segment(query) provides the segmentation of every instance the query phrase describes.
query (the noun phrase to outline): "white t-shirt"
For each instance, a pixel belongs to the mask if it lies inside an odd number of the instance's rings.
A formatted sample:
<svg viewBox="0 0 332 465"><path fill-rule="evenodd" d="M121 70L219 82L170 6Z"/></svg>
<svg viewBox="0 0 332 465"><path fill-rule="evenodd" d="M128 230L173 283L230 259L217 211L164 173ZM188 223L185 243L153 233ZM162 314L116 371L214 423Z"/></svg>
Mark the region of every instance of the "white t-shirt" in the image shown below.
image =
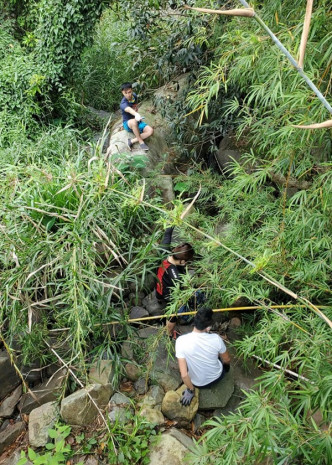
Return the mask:
<svg viewBox="0 0 332 465"><path fill-rule="evenodd" d="M208 384L219 378L223 370L223 365L218 357L219 353L223 353L226 352L226 347L220 336L216 334L192 332L191 333L181 336L176 340L176 358L185 358L188 369L188 373L193 384L198 387Z"/></svg>

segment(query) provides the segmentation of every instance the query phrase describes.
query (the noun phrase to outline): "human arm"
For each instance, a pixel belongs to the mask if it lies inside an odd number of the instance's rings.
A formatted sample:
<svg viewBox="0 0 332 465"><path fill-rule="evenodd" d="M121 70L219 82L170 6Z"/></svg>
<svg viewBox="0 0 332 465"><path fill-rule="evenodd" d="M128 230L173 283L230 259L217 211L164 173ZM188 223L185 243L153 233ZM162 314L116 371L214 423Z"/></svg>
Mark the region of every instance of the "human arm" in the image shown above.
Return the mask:
<svg viewBox="0 0 332 465"><path fill-rule="evenodd" d="M191 381L190 377L188 373L187 364L185 359L183 358L178 358L178 362L182 380L187 387L182 393L182 397L180 401L180 403L184 406L188 406L192 403L191 402L195 395L195 388Z"/></svg>
<svg viewBox="0 0 332 465"><path fill-rule="evenodd" d="M187 387L188 388L192 391L195 389L193 384L188 373L188 369L187 364L185 358L178 358L178 362L180 374L183 382Z"/></svg>
<svg viewBox="0 0 332 465"><path fill-rule="evenodd" d="M231 360L229 352L226 350L225 352L221 353L219 353L219 358L221 359L223 366L224 371L227 372L228 372L230 368L230 364Z"/></svg>
<svg viewBox="0 0 332 465"><path fill-rule="evenodd" d="M172 236L174 229L174 227L168 227L165 231L163 239L161 244L164 250L170 251L170 245L172 240Z"/></svg>

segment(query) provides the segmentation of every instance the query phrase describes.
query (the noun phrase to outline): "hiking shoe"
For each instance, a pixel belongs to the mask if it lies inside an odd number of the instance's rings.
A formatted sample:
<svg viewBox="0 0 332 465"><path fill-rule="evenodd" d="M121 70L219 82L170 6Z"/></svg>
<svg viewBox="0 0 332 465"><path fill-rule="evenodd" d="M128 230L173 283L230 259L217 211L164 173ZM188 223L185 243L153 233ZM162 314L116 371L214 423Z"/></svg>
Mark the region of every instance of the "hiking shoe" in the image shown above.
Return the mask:
<svg viewBox="0 0 332 465"><path fill-rule="evenodd" d="M133 145L132 141L130 140L132 139L128 139L127 144L130 151L132 151Z"/></svg>
<svg viewBox="0 0 332 465"><path fill-rule="evenodd" d="M143 144L140 144L140 149L146 151L150 150L149 149L149 148L145 143L141 143Z"/></svg>

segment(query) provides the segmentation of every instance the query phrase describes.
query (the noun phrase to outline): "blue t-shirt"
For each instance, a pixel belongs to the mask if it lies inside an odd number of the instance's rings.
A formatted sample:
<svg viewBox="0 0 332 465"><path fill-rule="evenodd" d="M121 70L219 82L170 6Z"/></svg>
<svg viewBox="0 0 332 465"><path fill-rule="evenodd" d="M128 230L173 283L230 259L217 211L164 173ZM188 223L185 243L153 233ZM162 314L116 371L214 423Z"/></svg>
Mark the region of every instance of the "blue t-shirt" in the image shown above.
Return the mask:
<svg viewBox="0 0 332 465"><path fill-rule="evenodd" d="M129 120L134 118L135 117L131 114L125 111L125 108L130 107L137 111L137 96L134 92L132 101L128 101L125 97L123 97L120 104L120 108L122 113L123 122L125 122Z"/></svg>

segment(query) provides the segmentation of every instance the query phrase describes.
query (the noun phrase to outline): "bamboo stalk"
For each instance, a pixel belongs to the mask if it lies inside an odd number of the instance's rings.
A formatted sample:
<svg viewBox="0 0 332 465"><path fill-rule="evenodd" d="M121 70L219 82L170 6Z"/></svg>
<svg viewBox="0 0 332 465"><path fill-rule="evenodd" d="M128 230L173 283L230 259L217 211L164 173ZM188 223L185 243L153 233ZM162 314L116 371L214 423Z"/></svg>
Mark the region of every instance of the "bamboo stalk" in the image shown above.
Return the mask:
<svg viewBox="0 0 332 465"><path fill-rule="evenodd" d="M290 53L275 35L268 27L258 15L257 15L255 11L253 17L269 35L282 53L285 55L310 88L316 95L321 102L330 113L332 113L332 108L324 96L315 85L303 71L302 69L294 58ZM249 4L244 0L239 0L244 7L249 8Z"/></svg>
<svg viewBox="0 0 332 465"><path fill-rule="evenodd" d="M314 385L315 383L311 381L307 378L301 375L300 375L293 371L282 367L279 365L264 359L258 356L254 355L251 356L258 360L259 360L262 362L274 367L291 375L292 376L297 377L297 378L310 383L310 384Z"/></svg>
<svg viewBox="0 0 332 465"><path fill-rule="evenodd" d="M317 129L328 128L332 127L332 119L330 120L328 120L321 123L315 123L308 125L292 125L293 127L303 129Z"/></svg>
<svg viewBox="0 0 332 465"><path fill-rule="evenodd" d="M305 51L307 43L308 38L311 19L313 3L313 0L307 0L307 4L306 9L304 23L303 28L300 45L299 52L299 59L298 63L301 68L303 69Z"/></svg>
<svg viewBox="0 0 332 465"><path fill-rule="evenodd" d="M220 10L209 9L205 8L191 7L185 4L184 9L192 10L204 13L210 14L214 14L231 16L252 17L254 16L254 10L251 8L240 9Z"/></svg>

